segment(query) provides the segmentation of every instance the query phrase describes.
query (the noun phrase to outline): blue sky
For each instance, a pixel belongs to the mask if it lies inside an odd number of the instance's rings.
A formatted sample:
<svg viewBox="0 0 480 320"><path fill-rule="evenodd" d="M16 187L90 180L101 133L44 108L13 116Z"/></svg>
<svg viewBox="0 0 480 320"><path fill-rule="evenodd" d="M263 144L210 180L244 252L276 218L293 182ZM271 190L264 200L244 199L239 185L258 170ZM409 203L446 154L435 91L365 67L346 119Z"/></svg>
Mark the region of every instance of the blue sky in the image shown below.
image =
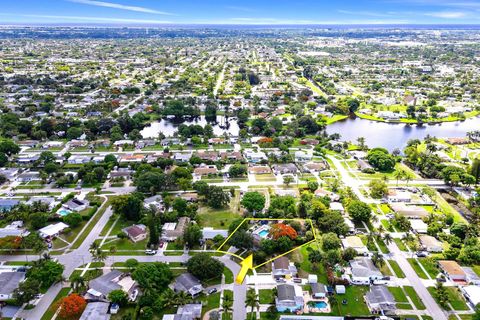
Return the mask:
<svg viewBox="0 0 480 320"><path fill-rule="evenodd" d="M0 0L0 23L5 24L17 23L22 24L33 23L37 24L64 23L82 24L87 23L112 24L258 24L428 24L480 24L480 0L340 0L244 0L240 1L222 0L17 0Z"/></svg>

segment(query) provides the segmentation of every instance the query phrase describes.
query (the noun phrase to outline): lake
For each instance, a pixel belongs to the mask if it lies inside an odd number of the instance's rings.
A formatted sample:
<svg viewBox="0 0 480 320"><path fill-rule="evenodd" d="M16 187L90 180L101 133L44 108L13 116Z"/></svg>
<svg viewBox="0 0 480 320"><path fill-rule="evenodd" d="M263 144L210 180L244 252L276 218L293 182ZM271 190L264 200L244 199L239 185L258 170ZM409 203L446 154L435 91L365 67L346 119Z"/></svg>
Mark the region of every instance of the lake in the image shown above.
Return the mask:
<svg viewBox="0 0 480 320"><path fill-rule="evenodd" d="M331 124L327 128L327 133L331 134L336 133L340 133L342 141L347 141L356 142L358 137L365 137L366 143L369 147L383 147L391 151L396 148L403 149L406 145L407 141L411 139L423 139L428 135L440 138L457 137L465 137L467 132L480 129L480 117L466 119L464 122L448 122L432 125L425 124L421 126L415 125L408 125L400 123L388 123L378 122L357 118L353 119L351 118Z"/></svg>
<svg viewBox="0 0 480 320"><path fill-rule="evenodd" d="M203 127L207 124L211 124L213 128L214 134L219 136L224 134L226 132L234 136L238 136L240 130L236 120L236 118L228 118L228 122L224 116L217 116L215 121L207 121L204 116L200 116L200 117L190 120L182 122L178 122L167 119L162 119L158 121L153 122L142 130L141 131L143 138L157 138L159 133L161 132L167 137L171 137L177 129L179 125L183 124L188 125L197 124Z"/></svg>

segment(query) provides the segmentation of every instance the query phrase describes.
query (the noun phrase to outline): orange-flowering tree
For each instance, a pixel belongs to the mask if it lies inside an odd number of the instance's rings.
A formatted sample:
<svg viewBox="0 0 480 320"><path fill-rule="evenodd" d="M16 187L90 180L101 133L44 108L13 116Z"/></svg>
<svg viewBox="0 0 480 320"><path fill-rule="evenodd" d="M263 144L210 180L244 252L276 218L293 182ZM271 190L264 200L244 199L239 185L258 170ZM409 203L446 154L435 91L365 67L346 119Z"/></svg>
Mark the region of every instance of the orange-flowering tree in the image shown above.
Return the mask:
<svg viewBox="0 0 480 320"><path fill-rule="evenodd" d="M60 319L78 319L83 312L86 307L86 300L82 297L74 293L60 300L59 306L60 310L58 315Z"/></svg>
<svg viewBox="0 0 480 320"><path fill-rule="evenodd" d="M288 225L282 223L273 224L270 230L269 233L274 240L275 240L283 236L288 236L291 240L295 240L298 236L296 230L292 227Z"/></svg>

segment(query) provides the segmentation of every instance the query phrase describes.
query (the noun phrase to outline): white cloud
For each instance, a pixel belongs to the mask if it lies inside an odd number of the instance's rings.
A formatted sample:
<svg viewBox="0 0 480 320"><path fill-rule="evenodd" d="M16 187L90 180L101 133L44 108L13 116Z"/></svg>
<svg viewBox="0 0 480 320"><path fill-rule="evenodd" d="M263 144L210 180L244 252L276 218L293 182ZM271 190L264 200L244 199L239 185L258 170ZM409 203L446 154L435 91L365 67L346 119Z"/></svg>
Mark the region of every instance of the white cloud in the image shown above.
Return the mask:
<svg viewBox="0 0 480 320"><path fill-rule="evenodd" d="M448 19L457 19L462 18L466 16L466 13L459 11L441 11L439 12L434 12L426 13L425 15L433 17Z"/></svg>
<svg viewBox="0 0 480 320"><path fill-rule="evenodd" d="M108 2L93 0L67 0L70 2L89 5L101 7L113 8L118 9L130 11L146 13L164 15L173 15L173 14L166 12L142 7L126 5Z"/></svg>
<svg viewBox="0 0 480 320"><path fill-rule="evenodd" d="M129 24L134 23L141 24L163 24L172 23L171 21L167 21L144 19L139 19L117 18L96 17L84 16L75 16L53 15L25 14L14 14L0 14L4 16L10 16L30 18L49 19L56 19L56 21L48 21L54 23L58 23L68 21L84 22L113 23L122 23Z"/></svg>
<svg viewBox="0 0 480 320"><path fill-rule="evenodd" d="M367 11L360 11L342 10L337 10L339 13L351 15L358 15L376 17L388 17L392 15L388 13L382 13Z"/></svg>

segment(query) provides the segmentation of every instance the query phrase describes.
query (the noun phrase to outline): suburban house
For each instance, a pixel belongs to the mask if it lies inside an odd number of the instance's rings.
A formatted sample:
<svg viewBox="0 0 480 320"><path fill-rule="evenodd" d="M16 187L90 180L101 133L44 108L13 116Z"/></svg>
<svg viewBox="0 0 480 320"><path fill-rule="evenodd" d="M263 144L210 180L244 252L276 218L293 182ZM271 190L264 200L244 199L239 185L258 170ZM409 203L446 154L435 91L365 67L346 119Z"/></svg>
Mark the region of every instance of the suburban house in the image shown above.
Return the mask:
<svg viewBox="0 0 480 320"><path fill-rule="evenodd" d="M329 197L331 201L338 201L340 198L340 196L332 192L322 188L318 188L314 193L316 197Z"/></svg>
<svg viewBox="0 0 480 320"><path fill-rule="evenodd" d="M25 204L32 205L37 202L48 205L49 209L52 210L59 202L53 197L31 197Z"/></svg>
<svg viewBox="0 0 480 320"><path fill-rule="evenodd" d="M410 218L422 218L428 216L428 212L425 208L418 206L411 205L407 205L404 203L393 203L391 204L390 205L391 209L396 213Z"/></svg>
<svg viewBox="0 0 480 320"><path fill-rule="evenodd" d="M228 230L216 229L215 229L211 227L204 227L202 230L202 239L205 240L212 239L216 237L217 236L222 236L223 238L227 238L228 236Z"/></svg>
<svg viewBox="0 0 480 320"><path fill-rule="evenodd" d="M186 292L192 296L193 297L194 297L200 294L204 289L202 285L198 279L196 277L189 273L184 273L177 277L173 285L173 290L176 292Z"/></svg>
<svg viewBox="0 0 480 320"><path fill-rule="evenodd" d="M63 204L63 207L73 211L78 212L82 211L88 208L89 204L89 201L87 200L81 200L77 198L74 198L70 200Z"/></svg>
<svg viewBox="0 0 480 320"><path fill-rule="evenodd" d="M351 283L357 285L370 285L374 280L383 279L383 274L379 270L373 263L371 259L366 257L361 257L350 261L351 277Z"/></svg>
<svg viewBox="0 0 480 320"><path fill-rule="evenodd" d="M252 150L247 150L244 152L244 156L247 161L251 163L258 163L262 161L267 161L268 159L268 158L264 152L256 152Z"/></svg>
<svg viewBox="0 0 480 320"><path fill-rule="evenodd" d="M337 211L344 215L345 211L345 210L342 204L343 203L337 202L330 202L329 208L333 211Z"/></svg>
<svg viewBox="0 0 480 320"><path fill-rule="evenodd" d="M167 314L163 315L162 320L192 320L201 319L202 309L202 304L198 303L194 303L190 304L186 304L178 307L176 314Z"/></svg>
<svg viewBox="0 0 480 320"><path fill-rule="evenodd" d="M438 260L438 265L441 270L451 281L456 282L466 282L467 280L467 276L465 272L462 268L456 261L450 260Z"/></svg>
<svg viewBox="0 0 480 320"><path fill-rule="evenodd" d="M23 221L13 221L13 222L6 226L2 228L0 228L0 239L3 238L12 236L19 237L24 237L30 234L30 233L27 229L23 227Z"/></svg>
<svg viewBox="0 0 480 320"><path fill-rule="evenodd" d="M296 151L294 155L296 163L297 162L307 162L312 160L313 156L312 154L306 152L300 151Z"/></svg>
<svg viewBox="0 0 480 320"><path fill-rule="evenodd" d="M358 254L364 254L368 253L368 249L363 243L359 236L348 236L341 240L343 245L344 249L350 248L355 249Z"/></svg>
<svg viewBox="0 0 480 320"><path fill-rule="evenodd" d="M4 301L12 299L14 290L18 288L19 284L25 279L25 272L11 271L6 272L0 272L0 301Z"/></svg>
<svg viewBox="0 0 480 320"><path fill-rule="evenodd" d="M303 309L304 305L304 301L302 289L300 286L296 285L285 284L281 284L277 286L277 296L275 299L275 303L276 307L279 312L294 312Z"/></svg>
<svg viewBox="0 0 480 320"><path fill-rule="evenodd" d="M165 223L162 229L163 230L162 235L162 239L166 241L173 241L182 236L186 227L187 227L190 221L190 218L186 217L180 217L177 223Z"/></svg>
<svg viewBox="0 0 480 320"><path fill-rule="evenodd" d="M462 267L462 268L466 274L466 279L468 284L475 285L480 285L480 276L478 276L476 272L470 267Z"/></svg>
<svg viewBox="0 0 480 320"><path fill-rule="evenodd" d="M109 320L111 316L108 312L110 303L106 302L91 302L89 303L88 303L82 314L80 318L80 320L88 320L92 319L99 320Z"/></svg>
<svg viewBox="0 0 480 320"><path fill-rule="evenodd" d="M130 240L134 242L138 242L146 239L147 237L147 230L146 226L142 224L137 224L139 225L134 225L127 227L121 230L129 237Z"/></svg>
<svg viewBox="0 0 480 320"><path fill-rule="evenodd" d="M322 171L327 169L327 165L323 162L310 162L303 165L304 170L310 172L310 173L314 173Z"/></svg>
<svg viewBox="0 0 480 320"><path fill-rule="evenodd" d="M214 175L218 173L218 170L216 166L215 165L211 165L207 166L203 165L194 169L194 175L198 177L212 175Z"/></svg>
<svg viewBox="0 0 480 320"><path fill-rule="evenodd" d="M22 173L17 176L17 181L22 182L28 182L41 180L40 173L38 172L32 171L28 171Z"/></svg>
<svg viewBox="0 0 480 320"><path fill-rule="evenodd" d="M0 212L4 212L9 211L20 203L20 201L15 199L0 199Z"/></svg>
<svg viewBox="0 0 480 320"><path fill-rule="evenodd" d="M149 208L153 207L158 210L163 210L164 206L163 205L163 197L160 195L154 195L156 196L149 197L144 199L144 207L148 209Z"/></svg>
<svg viewBox="0 0 480 320"><path fill-rule="evenodd" d="M276 164L272 166L272 168L275 174L283 174L281 175L288 174L296 174L298 171L297 167L292 163L288 163L284 164Z"/></svg>
<svg viewBox="0 0 480 320"><path fill-rule="evenodd" d="M311 289L311 293L312 297L319 299L328 297L327 296L327 289L326 285L319 283L311 283L310 285Z"/></svg>
<svg viewBox="0 0 480 320"><path fill-rule="evenodd" d="M260 166L251 166L248 168L248 172L251 174L271 174L272 172L272 171L269 166L262 166L258 165Z"/></svg>
<svg viewBox="0 0 480 320"><path fill-rule="evenodd" d="M291 278L296 276L297 274L297 269L294 264L290 262L288 258L285 256L283 256L276 259L272 262L272 275L275 279L282 278Z"/></svg>
<svg viewBox="0 0 480 320"><path fill-rule="evenodd" d="M370 286L370 290L365 296L365 301L369 309L371 314L388 314L394 312L396 309L396 304L395 299L391 293L386 286L380 285Z"/></svg>
<svg viewBox="0 0 480 320"><path fill-rule="evenodd" d="M438 253L443 251L443 246L442 242L441 242L434 237L429 235L420 235L419 238L420 244L423 250L430 252Z"/></svg>
<svg viewBox="0 0 480 320"><path fill-rule="evenodd" d="M109 293L114 290L122 290L128 294L130 299L134 300L138 292L137 288L136 283L131 277L131 276L118 270L112 270L112 271L92 280L90 280L89 285L89 289L86 294L85 299L92 301L103 301L107 298Z"/></svg>
<svg viewBox="0 0 480 320"><path fill-rule="evenodd" d="M412 196L410 192L396 189L389 189L388 191L387 200L392 203L399 202L401 202L408 203L412 201Z"/></svg>
<svg viewBox="0 0 480 320"><path fill-rule="evenodd" d="M464 286L460 289L462 292L465 298L469 303L473 309L480 303L480 286L472 285L467 285L469 286Z"/></svg>
<svg viewBox="0 0 480 320"><path fill-rule="evenodd" d="M415 233L420 234L426 234L428 229L428 225L422 220L420 219L408 219L411 225L411 228Z"/></svg>
<svg viewBox="0 0 480 320"><path fill-rule="evenodd" d="M62 222L57 222L59 223L51 224L38 230L39 233L42 238L50 238L58 236L63 230L69 227L68 225Z"/></svg>

